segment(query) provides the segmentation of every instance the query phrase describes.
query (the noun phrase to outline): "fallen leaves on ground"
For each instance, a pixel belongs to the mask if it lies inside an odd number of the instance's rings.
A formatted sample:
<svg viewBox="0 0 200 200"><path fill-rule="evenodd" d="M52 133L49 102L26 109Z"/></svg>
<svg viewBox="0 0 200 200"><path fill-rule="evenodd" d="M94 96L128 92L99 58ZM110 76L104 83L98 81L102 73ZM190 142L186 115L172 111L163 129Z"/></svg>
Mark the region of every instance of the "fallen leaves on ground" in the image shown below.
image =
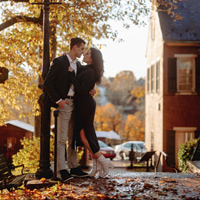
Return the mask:
<svg viewBox="0 0 200 200"><path fill-rule="evenodd" d="M36 189L30 190L31 189L18 190L10 192L4 189L0 195L0 200L33 200L50 200L73 199L82 199L86 200L101 199L136 199L134 200L146 199L197 199L200 197L200 193L199 178L195 180L180 179L172 178L157 178L159 177L151 178L140 178L136 177L132 178L128 177L124 177L117 175L104 178L75 178L70 181L66 183L57 182L56 184L50 187L44 187L40 189ZM43 182L47 182L49 180L43 179L39 180Z"/></svg>

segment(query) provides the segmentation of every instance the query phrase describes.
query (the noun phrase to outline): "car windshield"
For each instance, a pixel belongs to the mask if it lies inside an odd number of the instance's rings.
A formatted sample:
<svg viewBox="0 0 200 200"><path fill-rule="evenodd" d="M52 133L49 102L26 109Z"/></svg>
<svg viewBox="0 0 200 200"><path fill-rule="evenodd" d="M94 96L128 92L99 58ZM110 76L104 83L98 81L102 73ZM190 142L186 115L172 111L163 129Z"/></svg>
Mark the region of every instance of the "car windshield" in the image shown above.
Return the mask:
<svg viewBox="0 0 200 200"><path fill-rule="evenodd" d="M141 149L144 149L145 148L144 144L140 143L141 144L138 144Z"/></svg>
<svg viewBox="0 0 200 200"><path fill-rule="evenodd" d="M138 147L137 144L132 143L126 143L124 146L124 147L129 148L131 149L131 145L133 144L133 148L137 148Z"/></svg>
<svg viewBox="0 0 200 200"><path fill-rule="evenodd" d="M103 142L99 141L98 140L100 148L104 147L108 147L108 145Z"/></svg>

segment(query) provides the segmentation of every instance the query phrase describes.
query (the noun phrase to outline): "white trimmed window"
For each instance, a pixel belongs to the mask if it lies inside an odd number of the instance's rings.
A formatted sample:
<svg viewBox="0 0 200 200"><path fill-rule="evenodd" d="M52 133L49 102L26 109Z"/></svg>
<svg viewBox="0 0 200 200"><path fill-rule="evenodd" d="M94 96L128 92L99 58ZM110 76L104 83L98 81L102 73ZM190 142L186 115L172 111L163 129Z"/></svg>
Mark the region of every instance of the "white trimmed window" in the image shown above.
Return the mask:
<svg viewBox="0 0 200 200"><path fill-rule="evenodd" d="M154 65L151 65L151 93L154 93Z"/></svg>
<svg viewBox="0 0 200 200"><path fill-rule="evenodd" d="M160 89L160 61L157 61L156 64L156 93L159 93Z"/></svg>
<svg viewBox="0 0 200 200"><path fill-rule="evenodd" d="M177 92L182 93L188 93L195 92L195 58L198 56L194 54L176 54L175 56L177 59Z"/></svg>

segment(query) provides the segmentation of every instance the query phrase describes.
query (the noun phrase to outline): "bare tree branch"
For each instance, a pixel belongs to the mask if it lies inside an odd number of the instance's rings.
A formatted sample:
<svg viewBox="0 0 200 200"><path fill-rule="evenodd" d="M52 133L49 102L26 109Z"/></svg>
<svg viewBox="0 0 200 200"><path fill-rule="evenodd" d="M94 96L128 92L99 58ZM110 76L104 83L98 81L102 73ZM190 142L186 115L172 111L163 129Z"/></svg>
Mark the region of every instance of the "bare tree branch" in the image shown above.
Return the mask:
<svg viewBox="0 0 200 200"><path fill-rule="evenodd" d="M25 2L29 3L29 0L13 0L13 2L20 3L21 2ZM10 0L0 0L0 2L10 2Z"/></svg>
<svg viewBox="0 0 200 200"><path fill-rule="evenodd" d="M24 22L31 22L35 24L38 24L42 26L43 22L43 11L41 8L40 16L37 18L34 17L34 18L26 16L21 16L23 15L16 16L5 22L1 24L0 25L0 31L1 31L15 24L15 23Z"/></svg>

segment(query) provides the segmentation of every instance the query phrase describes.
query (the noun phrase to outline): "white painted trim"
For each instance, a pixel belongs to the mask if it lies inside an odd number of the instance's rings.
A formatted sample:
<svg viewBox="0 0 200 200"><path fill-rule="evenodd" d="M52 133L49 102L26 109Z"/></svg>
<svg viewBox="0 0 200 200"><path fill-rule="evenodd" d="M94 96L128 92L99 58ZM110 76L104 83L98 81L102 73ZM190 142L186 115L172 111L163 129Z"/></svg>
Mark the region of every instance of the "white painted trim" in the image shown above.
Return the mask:
<svg viewBox="0 0 200 200"><path fill-rule="evenodd" d="M174 57L179 58L195 58L199 56L196 54L174 54Z"/></svg>
<svg viewBox="0 0 200 200"><path fill-rule="evenodd" d="M195 127L173 127L173 130L178 131L182 131L180 132L185 131L183 132L188 131L195 131L198 129Z"/></svg>

